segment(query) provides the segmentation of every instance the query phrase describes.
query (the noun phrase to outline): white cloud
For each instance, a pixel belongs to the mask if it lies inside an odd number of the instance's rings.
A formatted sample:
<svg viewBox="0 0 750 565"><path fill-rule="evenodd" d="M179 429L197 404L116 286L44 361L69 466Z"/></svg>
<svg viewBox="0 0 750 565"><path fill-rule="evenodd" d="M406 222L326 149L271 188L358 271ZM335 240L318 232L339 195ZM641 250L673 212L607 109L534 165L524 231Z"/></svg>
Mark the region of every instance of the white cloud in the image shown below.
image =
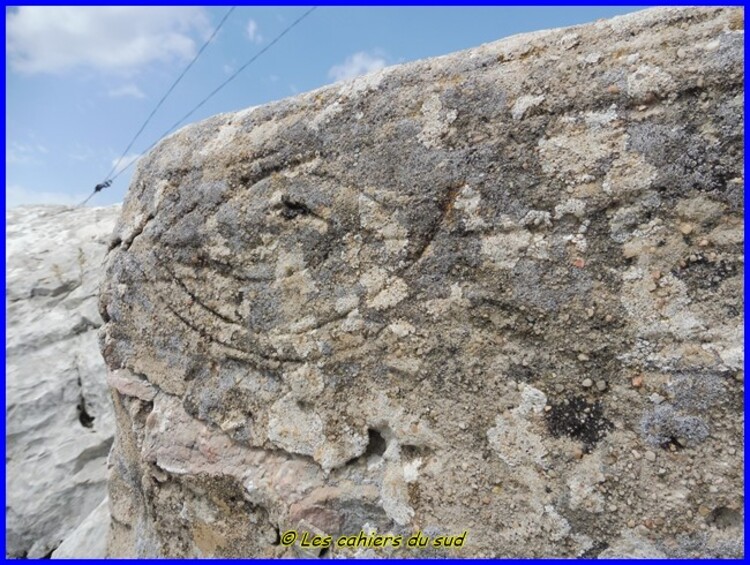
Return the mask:
<svg viewBox="0 0 750 565"><path fill-rule="evenodd" d="M6 187L6 209L24 205L36 205L40 204L63 205L67 205L74 206L79 204L89 195L86 193L70 194L61 192L41 191L29 189L23 187L19 185L10 185Z"/></svg>
<svg viewBox="0 0 750 565"><path fill-rule="evenodd" d="M132 73L151 63L190 59L197 50L192 35L205 35L209 27L209 21L204 10L197 7L81 7L35 6L19 8L6 14L6 47L11 66L16 71L27 73L59 73L79 68L88 68L102 71Z"/></svg>
<svg viewBox="0 0 750 565"><path fill-rule="evenodd" d="M247 26L247 34L250 40L251 41L257 44L261 43L263 40L262 34L260 34L258 24L253 19L249 19Z"/></svg>
<svg viewBox="0 0 750 565"><path fill-rule="evenodd" d="M114 98L131 97L137 99L144 99L147 97L140 88L136 85L131 83L132 84L126 84L120 87L111 89L108 91L108 95Z"/></svg>
<svg viewBox="0 0 750 565"><path fill-rule="evenodd" d="M113 173L116 174L120 172L126 168L131 164L136 161L141 157L141 154L126 154L118 164L118 159L112 159L112 166L117 165Z"/></svg>
<svg viewBox="0 0 750 565"><path fill-rule="evenodd" d="M386 60L382 57L364 52L358 52L346 58L342 64L333 66L328 72L328 76L335 81L339 81L348 79L382 69L387 65Z"/></svg>
<svg viewBox="0 0 750 565"><path fill-rule="evenodd" d="M6 147L6 165L16 165L39 164L42 162L39 157L44 154L48 154L48 149L43 145L36 143L20 143L13 141Z"/></svg>
<svg viewBox="0 0 750 565"><path fill-rule="evenodd" d="M76 142L73 146L71 151L68 152L67 155L70 159L77 161L85 162L89 160L94 157L94 150L90 146L86 145Z"/></svg>

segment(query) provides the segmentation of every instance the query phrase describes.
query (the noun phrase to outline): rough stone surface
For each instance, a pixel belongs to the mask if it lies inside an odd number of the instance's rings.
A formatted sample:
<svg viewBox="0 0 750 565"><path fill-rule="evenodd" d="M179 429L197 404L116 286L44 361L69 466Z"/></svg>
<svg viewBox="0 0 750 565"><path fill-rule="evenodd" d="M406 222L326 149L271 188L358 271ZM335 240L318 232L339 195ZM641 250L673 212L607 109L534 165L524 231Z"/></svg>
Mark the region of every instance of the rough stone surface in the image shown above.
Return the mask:
<svg viewBox="0 0 750 565"><path fill-rule="evenodd" d="M740 9L655 9L581 27L522 35L457 54L389 69L262 107L212 118L173 134L142 160L126 198L101 293L101 344L114 390L117 429L110 482L113 556L291 556L306 550L279 544L279 534L291 529L337 536L364 532L468 536L461 550L329 549L327 555L596 556L610 548L609 555L738 556L742 549L743 295L743 15Z"/></svg>
<svg viewBox="0 0 750 565"><path fill-rule="evenodd" d="M109 500L105 498L60 545L51 555L51 559L101 559L107 556L107 542L110 525Z"/></svg>
<svg viewBox="0 0 750 565"><path fill-rule="evenodd" d="M107 248L121 207L73 209L59 206L38 206L12 209L6 212L6 516L6 549L8 557L46 557L106 496L106 461L114 436L114 421L104 362L98 347L96 330L102 323L97 306L97 296Z"/></svg>

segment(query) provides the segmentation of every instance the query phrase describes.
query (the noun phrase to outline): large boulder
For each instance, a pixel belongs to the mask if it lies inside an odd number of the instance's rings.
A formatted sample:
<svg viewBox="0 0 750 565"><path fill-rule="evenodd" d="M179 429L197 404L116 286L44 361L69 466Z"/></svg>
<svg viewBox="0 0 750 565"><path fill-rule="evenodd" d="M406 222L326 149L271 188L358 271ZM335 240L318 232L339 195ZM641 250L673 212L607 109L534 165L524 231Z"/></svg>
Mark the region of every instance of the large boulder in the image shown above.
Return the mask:
<svg viewBox="0 0 750 565"><path fill-rule="evenodd" d="M102 323L97 306L98 289L103 271L103 262L120 207L74 209L60 206L36 206L11 209L6 212L6 550L9 557L46 557L106 498L106 460L113 441L114 422L104 363L97 343L97 329Z"/></svg>
<svg viewBox="0 0 750 565"><path fill-rule="evenodd" d="M523 35L444 57L399 66L258 108L217 116L172 134L139 163L118 223L101 295L102 347L113 392L117 429L111 464L112 556L161 557L319 555L595 556L613 544L615 555L738 555L742 546L743 13L741 9L654 9L585 26ZM347 546L308 548L285 544L287 530L331 536L386 534L401 536L401 547ZM417 530L430 539L468 533L461 548L406 549L406 538Z"/></svg>

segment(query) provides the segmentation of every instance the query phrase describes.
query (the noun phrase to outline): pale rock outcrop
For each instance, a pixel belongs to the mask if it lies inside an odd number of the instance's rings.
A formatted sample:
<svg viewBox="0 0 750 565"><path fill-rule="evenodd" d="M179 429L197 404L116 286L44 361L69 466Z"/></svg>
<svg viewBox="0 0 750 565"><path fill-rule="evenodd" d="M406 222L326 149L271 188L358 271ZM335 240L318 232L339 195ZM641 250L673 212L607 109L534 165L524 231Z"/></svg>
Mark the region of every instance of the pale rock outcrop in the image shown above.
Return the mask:
<svg viewBox="0 0 750 565"><path fill-rule="evenodd" d="M104 363L98 346L96 329L102 324L97 307L97 296L106 252L120 207L74 209L60 206L33 206L6 210L6 544L8 557L44 557L56 548L106 497L106 460L113 441L114 422Z"/></svg>
<svg viewBox="0 0 750 565"><path fill-rule="evenodd" d="M612 546L611 555L738 555L742 548L743 108L743 10L682 8L650 10L574 28L522 35L445 57L400 66L247 111L217 116L172 134L141 161L124 204L101 292L101 347L109 369L117 421L110 487L113 556L263 556L320 553L280 542L287 529L339 536L365 532L468 536L460 550L330 547L327 555L595 556Z"/></svg>
<svg viewBox="0 0 750 565"><path fill-rule="evenodd" d="M110 522L109 501L106 497L76 528L72 533L68 535L58 548L54 550L51 556L52 559L101 559L107 556L107 541L109 534Z"/></svg>

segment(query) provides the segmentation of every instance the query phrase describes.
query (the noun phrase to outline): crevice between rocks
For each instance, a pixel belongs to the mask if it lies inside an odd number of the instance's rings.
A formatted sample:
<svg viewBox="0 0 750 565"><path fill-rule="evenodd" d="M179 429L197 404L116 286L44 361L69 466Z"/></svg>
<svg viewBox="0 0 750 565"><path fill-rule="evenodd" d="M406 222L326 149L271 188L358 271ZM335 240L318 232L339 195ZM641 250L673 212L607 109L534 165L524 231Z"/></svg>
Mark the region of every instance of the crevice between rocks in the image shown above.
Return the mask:
<svg viewBox="0 0 750 565"><path fill-rule="evenodd" d="M77 407L78 419L82 427L89 429L93 428L95 417L88 413L79 367L76 360L75 368L77 375L77 384L79 388L79 395Z"/></svg>

